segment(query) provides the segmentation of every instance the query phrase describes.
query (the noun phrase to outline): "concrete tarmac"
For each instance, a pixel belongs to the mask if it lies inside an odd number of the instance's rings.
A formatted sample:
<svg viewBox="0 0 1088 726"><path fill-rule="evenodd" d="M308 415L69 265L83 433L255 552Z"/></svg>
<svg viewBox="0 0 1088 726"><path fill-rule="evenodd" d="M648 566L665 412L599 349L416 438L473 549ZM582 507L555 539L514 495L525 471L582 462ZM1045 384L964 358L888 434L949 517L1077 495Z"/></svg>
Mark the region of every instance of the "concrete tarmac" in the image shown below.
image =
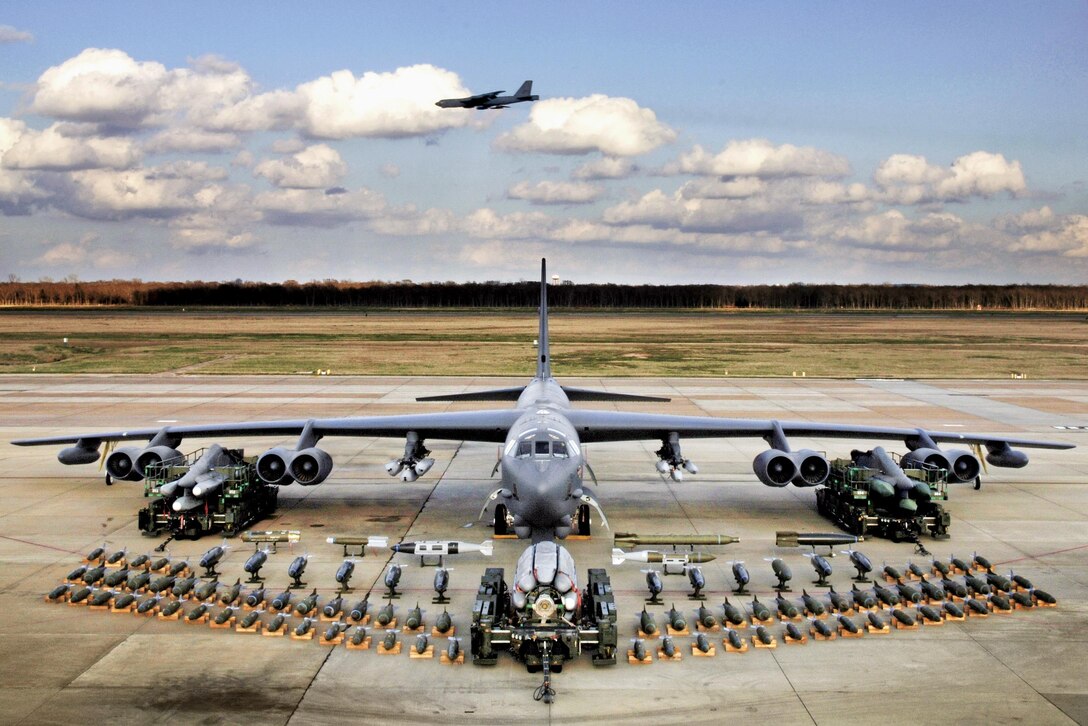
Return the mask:
<svg viewBox="0 0 1088 726"><path fill-rule="evenodd" d="M144 503L142 483L105 486L96 465L66 468L55 461L56 449L0 446L0 707L3 723L436 723L720 722L731 719L781 723L1088 723L1088 428L1088 382L827 380L800 379L564 379L564 383L673 397L672 404L585 404L598 407L686 414L812 420L1008 433L1079 444L1073 451L1029 451L1033 461L1025 470L991 469L980 492L967 485L953 486L951 540L922 542L937 557L985 555L1004 573L1012 569L1058 597L1059 607L833 642L782 643L783 623L771 625L779 648L725 654L719 633L715 658L692 658L689 637L679 637L683 661L595 668L583 657L554 677L555 704L532 701L541 679L505 655L494 668L440 665L441 637L430 661L407 657L415 636L398 633L404 651L398 656L253 635L46 602L42 599L94 546L148 553L161 541L140 535L135 516ZM0 440L88 431L254 419L318 417L483 408L488 404L420 404L415 396L523 383L525 379L89 376L0 376ZM700 465L700 474L677 484L654 471L656 441L588 446L588 457L601 483L595 490L614 531L645 533L723 533L741 537L740 544L701 550L718 558L704 566L709 607L720 617L722 597L731 595L730 561L744 560L760 600L774 601L769 557L782 557L794 569L793 600L816 579L802 551L776 548L775 530L835 531L816 511L813 489L763 487L751 473L751 460L765 445L759 439L683 441L684 453ZM430 473L411 485L389 478L381 467L404 448L397 440L331 439L324 442L337 464L331 479L319 486L281 488L279 512L253 528L301 530L302 542L271 555L264 571L270 592L287 586L286 566L297 553L312 557L304 579L326 599L335 589L333 574L344 557L325 537L340 533L387 535L391 541L429 539L488 540L490 517L475 521L496 480L487 479L496 458L496 445L427 441L438 462ZM412 557L371 551L357 563L350 602L369 592L373 614L382 603L382 574L394 557L404 566L397 618L419 601L428 628L447 606L466 649L471 607L483 568L502 565L510 574L525 543L499 539L493 559L471 554L451 558L451 605L431 605L433 570ZM640 563L610 566L611 535L596 522L592 539L568 542L583 586L588 567L607 567L616 591L623 648L629 646L646 593ZM859 546L877 565L928 562L910 545L872 539ZM686 576L665 577L664 606L652 607L660 626L671 603L695 620ZM840 456L877 442L796 439L790 443ZM232 539L220 580L233 584L253 546ZM219 538L171 542L169 556L194 562ZM835 590L850 590L853 568L842 554L833 559ZM252 455L289 439L235 440ZM212 442L192 439L181 447L188 451Z"/></svg>

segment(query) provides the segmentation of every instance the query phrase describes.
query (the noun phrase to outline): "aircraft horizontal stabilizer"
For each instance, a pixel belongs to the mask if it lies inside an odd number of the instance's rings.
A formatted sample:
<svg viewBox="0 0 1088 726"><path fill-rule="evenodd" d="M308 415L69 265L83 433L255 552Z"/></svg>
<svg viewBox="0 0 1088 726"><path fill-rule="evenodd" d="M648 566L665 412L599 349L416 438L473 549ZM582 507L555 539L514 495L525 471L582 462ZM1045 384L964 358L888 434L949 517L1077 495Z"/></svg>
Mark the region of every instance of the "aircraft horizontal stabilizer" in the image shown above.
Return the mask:
<svg viewBox="0 0 1088 726"><path fill-rule="evenodd" d="M650 402L669 402L671 398L663 397L619 393L565 386L561 386L570 401L627 401Z"/></svg>
<svg viewBox="0 0 1088 726"><path fill-rule="evenodd" d="M483 390L462 393L417 397L416 401L423 402L452 401L517 401L525 386L516 386L516 387Z"/></svg>

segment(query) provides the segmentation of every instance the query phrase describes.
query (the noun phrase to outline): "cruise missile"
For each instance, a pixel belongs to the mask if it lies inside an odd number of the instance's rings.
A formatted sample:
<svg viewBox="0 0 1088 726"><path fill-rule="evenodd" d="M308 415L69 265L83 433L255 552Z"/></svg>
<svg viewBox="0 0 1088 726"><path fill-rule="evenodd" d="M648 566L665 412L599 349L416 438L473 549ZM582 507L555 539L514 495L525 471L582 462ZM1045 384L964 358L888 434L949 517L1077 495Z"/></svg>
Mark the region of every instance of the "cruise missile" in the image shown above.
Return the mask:
<svg viewBox="0 0 1088 726"><path fill-rule="evenodd" d="M390 546L391 550L399 554L417 555L421 557L428 556L435 556L454 555L468 553L478 553L490 557L493 553L493 542L489 540L477 544L459 541L430 540L426 541L403 542Z"/></svg>
<svg viewBox="0 0 1088 726"><path fill-rule="evenodd" d="M296 543L300 540L301 534L299 530L275 530L271 531L247 531L242 534L242 541L248 543L267 543L273 545L273 550L276 544L283 543Z"/></svg>
<svg viewBox="0 0 1088 726"><path fill-rule="evenodd" d="M852 544L862 541L859 537L838 532L824 533L800 533L792 531L776 531L776 546L786 548L793 548L803 546L809 546L813 547L822 546L832 547L847 544Z"/></svg>
<svg viewBox="0 0 1088 726"><path fill-rule="evenodd" d="M679 534L651 535L640 535L633 533L615 533L614 538L614 547L650 546L655 545L690 546L712 546L727 545L740 542L739 538L721 534L703 535Z"/></svg>
<svg viewBox="0 0 1088 726"><path fill-rule="evenodd" d="M646 563L662 564L666 570L671 566L681 568L689 564L701 564L710 562L716 559L715 556L697 552L689 553L665 553L650 550L642 551L630 551L626 552L615 547L612 551L612 565L619 565L627 561Z"/></svg>

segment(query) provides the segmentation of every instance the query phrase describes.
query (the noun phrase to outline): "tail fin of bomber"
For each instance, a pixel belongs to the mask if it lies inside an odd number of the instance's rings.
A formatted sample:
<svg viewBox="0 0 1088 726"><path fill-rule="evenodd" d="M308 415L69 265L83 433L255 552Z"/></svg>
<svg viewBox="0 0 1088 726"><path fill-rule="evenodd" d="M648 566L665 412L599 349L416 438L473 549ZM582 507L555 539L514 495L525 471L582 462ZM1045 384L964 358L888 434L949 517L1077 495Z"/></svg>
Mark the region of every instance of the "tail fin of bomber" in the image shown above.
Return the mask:
<svg viewBox="0 0 1088 726"><path fill-rule="evenodd" d="M526 98L532 95L532 80L526 80L519 88L516 93L514 97L521 98Z"/></svg>
<svg viewBox="0 0 1088 726"><path fill-rule="evenodd" d="M548 334L547 280L546 265L546 258L542 258L539 316L537 379L544 379L551 378L550 357ZM532 83L528 80L527 85Z"/></svg>

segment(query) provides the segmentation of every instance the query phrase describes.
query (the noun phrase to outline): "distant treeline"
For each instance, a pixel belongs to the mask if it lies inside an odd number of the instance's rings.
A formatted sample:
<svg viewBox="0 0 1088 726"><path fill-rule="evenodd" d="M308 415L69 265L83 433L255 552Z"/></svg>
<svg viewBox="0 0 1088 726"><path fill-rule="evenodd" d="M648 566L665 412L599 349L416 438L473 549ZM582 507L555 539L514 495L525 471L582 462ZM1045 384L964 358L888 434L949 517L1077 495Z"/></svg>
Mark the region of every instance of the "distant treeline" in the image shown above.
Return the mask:
<svg viewBox="0 0 1088 726"><path fill-rule="evenodd" d="M135 279L89 282L68 281L0 283L0 306L63 305L156 306L430 308L519 308L537 306L538 282L443 283L318 281L302 283L227 282L144 282ZM597 308L654 308L863 310L936 309L1088 310L1088 286L1028 285L965 285L961 286L792 284L786 285L627 285L567 283L549 286L549 301L556 307Z"/></svg>

